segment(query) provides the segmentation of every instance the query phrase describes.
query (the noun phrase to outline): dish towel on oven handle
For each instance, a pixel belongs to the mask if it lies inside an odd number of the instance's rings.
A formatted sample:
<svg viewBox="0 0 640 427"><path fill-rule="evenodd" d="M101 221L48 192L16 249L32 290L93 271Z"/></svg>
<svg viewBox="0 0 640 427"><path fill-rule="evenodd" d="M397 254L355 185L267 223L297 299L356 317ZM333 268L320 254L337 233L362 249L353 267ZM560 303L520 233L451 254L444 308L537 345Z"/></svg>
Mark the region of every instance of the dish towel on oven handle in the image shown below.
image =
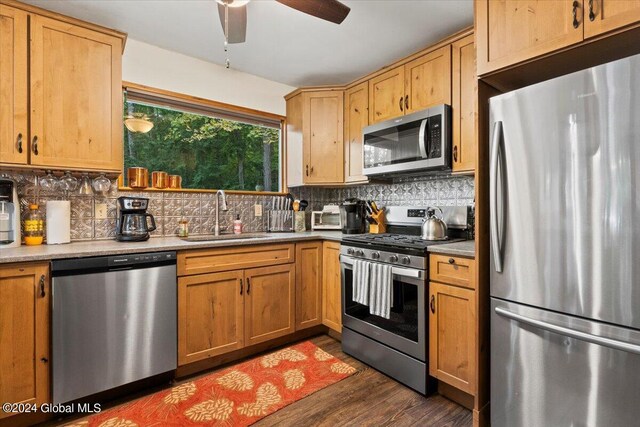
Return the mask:
<svg viewBox="0 0 640 427"><path fill-rule="evenodd" d="M392 266L378 263L370 263L371 274L369 302L370 313L382 317L386 319L390 319L390 310L392 303L392 288L393 284L392 277Z"/></svg>
<svg viewBox="0 0 640 427"><path fill-rule="evenodd" d="M371 263L364 260L356 259L353 263L353 291L352 300L357 303L367 306L369 305L370 279L370 271Z"/></svg>

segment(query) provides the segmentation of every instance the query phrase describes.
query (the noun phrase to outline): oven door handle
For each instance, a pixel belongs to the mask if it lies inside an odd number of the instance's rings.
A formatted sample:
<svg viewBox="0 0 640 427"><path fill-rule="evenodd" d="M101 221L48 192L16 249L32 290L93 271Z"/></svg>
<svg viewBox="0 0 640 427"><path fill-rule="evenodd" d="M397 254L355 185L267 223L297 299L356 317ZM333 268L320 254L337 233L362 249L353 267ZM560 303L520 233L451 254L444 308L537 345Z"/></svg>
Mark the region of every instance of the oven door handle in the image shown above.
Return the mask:
<svg viewBox="0 0 640 427"><path fill-rule="evenodd" d="M392 266L392 274L399 277L404 277L416 279L423 280L425 276L425 272L423 270L406 268ZM340 259L341 263L349 266L353 265L355 259L344 255L340 255Z"/></svg>

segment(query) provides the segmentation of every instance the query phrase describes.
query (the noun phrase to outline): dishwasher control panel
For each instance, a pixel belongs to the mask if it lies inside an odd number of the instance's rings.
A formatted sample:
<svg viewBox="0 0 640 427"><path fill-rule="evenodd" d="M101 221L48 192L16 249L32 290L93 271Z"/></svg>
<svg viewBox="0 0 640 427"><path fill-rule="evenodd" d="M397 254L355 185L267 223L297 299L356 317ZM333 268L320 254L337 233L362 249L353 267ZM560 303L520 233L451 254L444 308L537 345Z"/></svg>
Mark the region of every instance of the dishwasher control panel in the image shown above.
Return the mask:
<svg viewBox="0 0 640 427"><path fill-rule="evenodd" d="M108 267L123 265L129 265L153 263L175 260L176 258L176 252L161 252L157 253L151 253L135 254L114 256L110 256L108 260Z"/></svg>
<svg viewBox="0 0 640 427"><path fill-rule="evenodd" d="M98 272L115 270L148 268L160 265L176 264L177 256L176 251L166 251L164 252L158 252L92 257L57 260L51 261L51 269L53 277L62 276L84 274L91 272Z"/></svg>

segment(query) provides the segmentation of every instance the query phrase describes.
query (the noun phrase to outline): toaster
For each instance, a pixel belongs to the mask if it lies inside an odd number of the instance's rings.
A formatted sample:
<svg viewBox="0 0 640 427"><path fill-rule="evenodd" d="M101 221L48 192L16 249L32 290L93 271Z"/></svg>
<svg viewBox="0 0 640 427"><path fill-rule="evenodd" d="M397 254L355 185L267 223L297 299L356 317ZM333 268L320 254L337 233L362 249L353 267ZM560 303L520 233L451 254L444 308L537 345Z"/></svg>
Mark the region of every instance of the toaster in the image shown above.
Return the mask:
<svg viewBox="0 0 640 427"><path fill-rule="evenodd" d="M339 206L337 205L327 205L323 207L322 211L312 211L312 217L311 222L312 230L341 230L341 224Z"/></svg>

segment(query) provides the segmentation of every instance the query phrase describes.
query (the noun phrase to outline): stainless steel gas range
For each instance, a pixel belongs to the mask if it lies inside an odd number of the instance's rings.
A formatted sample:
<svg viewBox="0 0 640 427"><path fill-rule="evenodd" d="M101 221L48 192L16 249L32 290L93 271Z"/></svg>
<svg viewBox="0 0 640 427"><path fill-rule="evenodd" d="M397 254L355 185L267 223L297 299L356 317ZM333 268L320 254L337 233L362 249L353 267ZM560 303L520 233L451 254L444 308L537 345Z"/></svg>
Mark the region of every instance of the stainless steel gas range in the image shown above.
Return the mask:
<svg viewBox="0 0 640 427"><path fill-rule="evenodd" d="M463 234L462 230L467 228L467 207L444 208L446 220L451 231L452 239L445 241L427 241L420 238L420 226L427 207L392 206L386 208L389 233L352 235L343 237L340 257L342 281L342 343L343 351L423 394L433 391L429 385L428 370L428 318L427 314L428 276L428 246L456 241L454 236ZM354 264L357 260L366 260L370 262L390 265L392 270L391 305L389 319L369 313L371 308L354 301Z"/></svg>

